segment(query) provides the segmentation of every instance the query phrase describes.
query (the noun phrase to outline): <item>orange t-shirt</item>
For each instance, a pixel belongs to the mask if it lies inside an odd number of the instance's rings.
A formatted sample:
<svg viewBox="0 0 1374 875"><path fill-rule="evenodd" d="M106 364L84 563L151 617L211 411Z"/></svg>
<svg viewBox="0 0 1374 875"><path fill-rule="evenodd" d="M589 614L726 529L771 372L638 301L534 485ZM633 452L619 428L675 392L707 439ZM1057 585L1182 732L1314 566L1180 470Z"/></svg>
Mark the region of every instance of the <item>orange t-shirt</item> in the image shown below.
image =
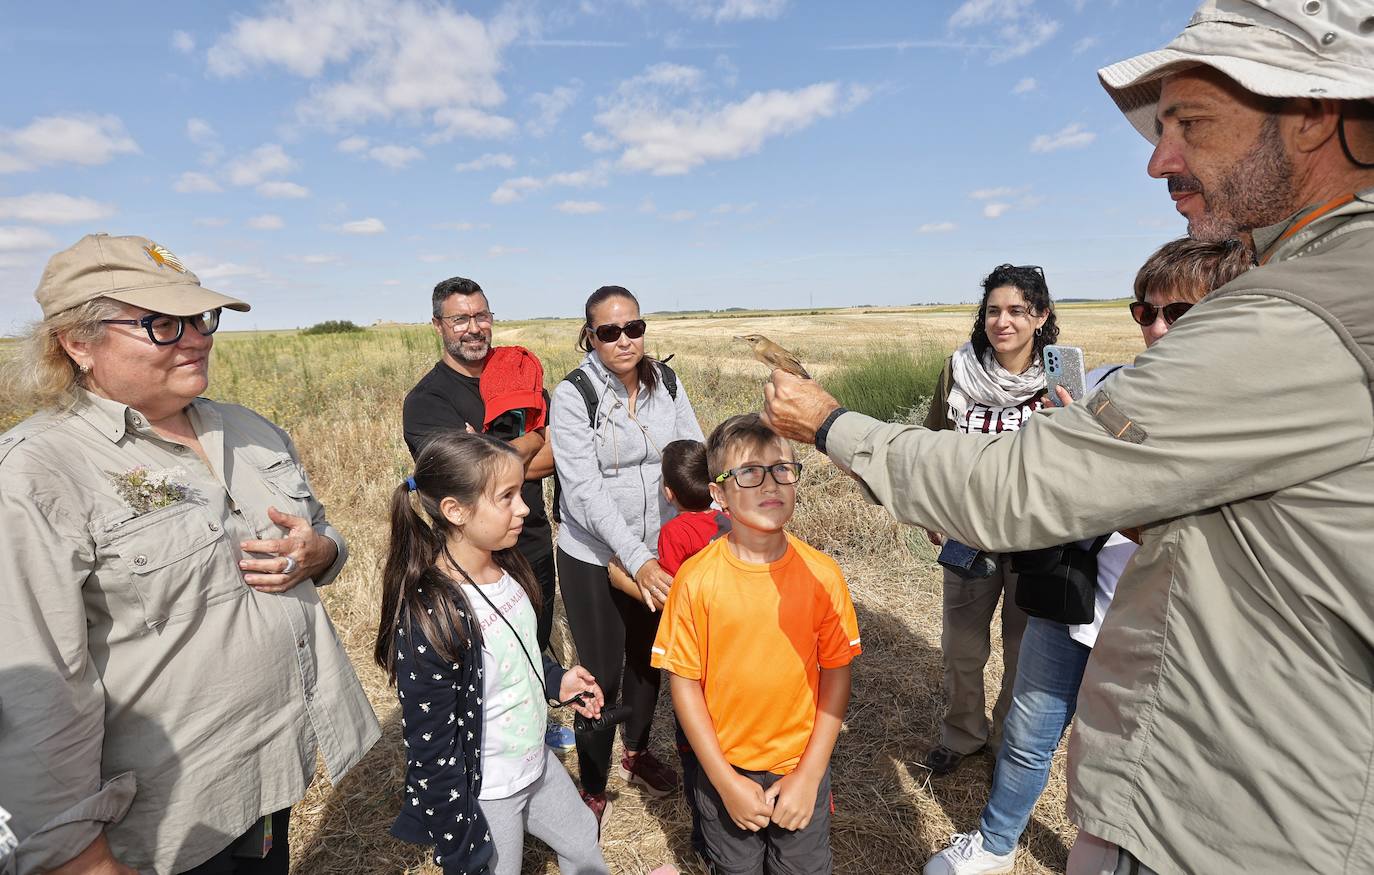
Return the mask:
<svg viewBox="0 0 1374 875"><path fill-rule="evenodd" d="M788 774L795 768L811 736L816 716L820 669L846 666L861 650L857 621L845 580L837 564L829 557L789 534L787 551L780 560L767 564L746 563L735 556L726 538L718 539L681 565L670 591L652 650L652 664L685 678L699 681L720 747L727 761L740 769Z"/></svg>

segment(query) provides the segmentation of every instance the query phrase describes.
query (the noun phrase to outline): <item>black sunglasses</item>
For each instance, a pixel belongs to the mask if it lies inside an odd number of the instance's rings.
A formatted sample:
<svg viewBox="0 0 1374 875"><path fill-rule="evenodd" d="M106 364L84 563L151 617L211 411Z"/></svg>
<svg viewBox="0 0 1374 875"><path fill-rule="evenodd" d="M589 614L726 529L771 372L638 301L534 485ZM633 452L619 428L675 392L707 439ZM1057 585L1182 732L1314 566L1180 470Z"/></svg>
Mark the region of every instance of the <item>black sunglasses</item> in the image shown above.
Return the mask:
<svg viewBox="0 0 1374 875"><path fill-rule="evenodd" d="M1153 324L1159 315L1163 316L1166 326L1170 326L1194 305L1186 302L1173 302L1157 308L1153 305L1143 301L1134 301L1129 306L1132 317L1136 323L1145 328Z"/></svg>
<svg viewBox="0 0 1374 875"><path fill-rule="evenodd" d="M151 313L139 319L111 319L101 320L101 324L141 325L154 345L165 346L175 344L183 337L185 325L189 322L196 331L203 336L210 336L219 328L221 309L216 308L191 316L172 316L164 314Z"/></svg>
<svg viewBox="0 0 1374 875"><path fill-rule="evenodd" d="M642 319L628 321L623 326L612 324L603 324L591 330L600 343L614 343L620 338L622 333L630 339L638 339L645 334L647 327L646 322Z"/></svg>

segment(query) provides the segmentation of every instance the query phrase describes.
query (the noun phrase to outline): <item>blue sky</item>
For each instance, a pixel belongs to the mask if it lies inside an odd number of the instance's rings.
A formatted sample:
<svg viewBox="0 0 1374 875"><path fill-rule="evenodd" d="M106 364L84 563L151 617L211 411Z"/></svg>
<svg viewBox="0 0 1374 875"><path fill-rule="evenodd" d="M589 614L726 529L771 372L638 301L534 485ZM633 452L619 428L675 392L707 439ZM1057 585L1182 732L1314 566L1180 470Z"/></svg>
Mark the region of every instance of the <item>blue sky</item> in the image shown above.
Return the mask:
<svg viewBox="0 0 1374 875"><path fill-rule="evenodd" d="M0 35L0 72L9 84L0 117L0 332L10 333L38 314L31 296L47 256L91 231L147 235L176 253L208 286L246 298L255 309L226 321L226 328L297 326L328 319L422 321L434 282L456 274L478 280L502 318L578 314L586 294L604 283L628 286L647 310L899 304L969 300L981 276L1000 262L1042 264L1055 297L1123 297L1146 254L1185 229L1160 183L1144 174L1150 147L1123 119L1096 80L1097 67L1164 44L1184 26L1192 1L997 0L832 3L795 0L611 0L456 4L419 0L277 0L265 3L10 3Z"/></svg>

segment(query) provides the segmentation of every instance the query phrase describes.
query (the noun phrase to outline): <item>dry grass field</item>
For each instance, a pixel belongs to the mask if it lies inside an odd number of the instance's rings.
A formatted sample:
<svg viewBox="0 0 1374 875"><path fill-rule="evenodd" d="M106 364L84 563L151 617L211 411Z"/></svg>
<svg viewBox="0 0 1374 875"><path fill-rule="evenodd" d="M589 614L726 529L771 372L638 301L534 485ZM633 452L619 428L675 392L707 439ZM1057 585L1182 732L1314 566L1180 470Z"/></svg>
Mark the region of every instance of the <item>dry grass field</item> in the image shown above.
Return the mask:
<svg viewBox="0 0 1374 875"><path fill-rule="evenodd" d="M377 578L385 547L384 514L392 488L408 471L409 458L400 433L403 394L433 363L439 348L428 327L398 327L353 334L305 337L291 331L218 336L209 395L253 407L291 432L331 519L350 541L352 559L341 577L325 591L325 599L384 728L383 740L337 787L320 779L295 811L292 832L294 871L300 874L433 872L423 849L393 841L386 832L399 804L403 763L395 697L369 658L379 605ZM988 789L992 760L973 756L951 775L933 779L916 761L937 739L942 702L939 643L940 580L932 549L919 531L894 524L886 513L863 503L852 483L808 448L794 532L839 560L850 582L866 650L855 663L852 701L833 761L835 813L832 837L839 873L914 873L949 834L973 828ZM726 416L758 408L764 371L730 335L759 331L795 350L822 382L853 353L872 343L951 349L968 334L972 308L951 307L787 315L748 314L705 318L650 318L649 351L672 359L706 431ZM679 798L652 801L612 779L611 792L619 794L603 843L613 872L641 873L668 861L688 872L698 871L689 849L687 811ZM1063 305L1061 342L1085 347L1089 366L1130 359L1144 346L1123 305ZM1074 830L1064 816L1063 762L1059 762L1026 834L1016 873L1061 872ZM541 320L497 325L497 342L526 344L544 360L549 386L576 362L574 322ZM556 872L556 866L543 846L531 840L526 849L525 872ZM671 722L665 693L653 747L671 760ZM1002 670L995 646L986 685L995 691ZM24 412L0 409L0 429L16 421ZM575 772L575 755L564 759Z"/></svg>

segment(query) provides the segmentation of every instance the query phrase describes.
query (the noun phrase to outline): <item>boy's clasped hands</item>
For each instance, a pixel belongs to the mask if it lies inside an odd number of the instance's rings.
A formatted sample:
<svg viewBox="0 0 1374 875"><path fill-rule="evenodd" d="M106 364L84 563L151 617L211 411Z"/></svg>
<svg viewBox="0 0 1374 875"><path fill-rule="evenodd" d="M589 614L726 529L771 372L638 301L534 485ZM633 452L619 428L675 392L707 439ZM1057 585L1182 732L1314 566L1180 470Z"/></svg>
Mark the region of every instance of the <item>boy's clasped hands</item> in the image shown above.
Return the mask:
<svg viewBox="0 0 1374 875"><path fill-rule="evenodd" d="M734 823L741 829L755 832L766 827L771 822L784 829L795 831L805 828L811 821L822 775L812 776L799 765L796 770L784 776L766 790L745 776L737 774L718 789L722 800Z"/></svg>

